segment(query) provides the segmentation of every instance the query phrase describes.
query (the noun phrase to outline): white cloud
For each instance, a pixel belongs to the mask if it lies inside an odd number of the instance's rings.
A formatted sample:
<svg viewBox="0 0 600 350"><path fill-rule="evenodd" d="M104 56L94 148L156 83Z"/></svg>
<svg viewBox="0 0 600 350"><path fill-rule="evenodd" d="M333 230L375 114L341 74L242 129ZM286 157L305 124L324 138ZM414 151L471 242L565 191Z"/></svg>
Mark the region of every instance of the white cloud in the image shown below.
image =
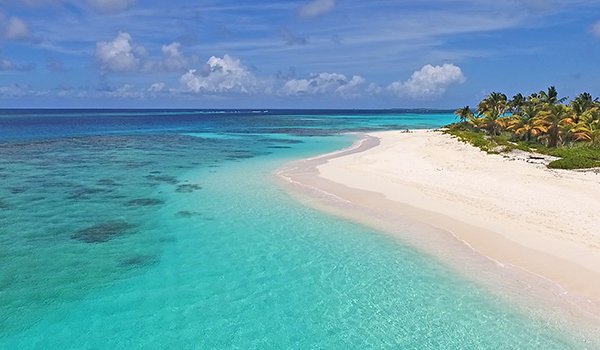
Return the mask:
<svg viewBox="0 0 600 350"><path fill-rule="evenodd" d="M12 70L16 69L16 65L11 61L6 59L0 59L0 71L5 71Z"/></svg>
<svg viewBox="0 0 600 350"><path fill-rule="evenodd" d="M99 12L104 13L116 13L127 9L132 6L135 2L135 0L87 0L87 4L93 9Z"/></svg>
<svg viewBox="0 0 600 350"><path fill-rule="evenodd" d="M598 38L600 38L600 20L593 25L591 29L593 34Z"/></svg>
<svg viewBox="0 0 600 350"><path fill-rule="evenodd" d="M0 58L0 71L26 71L34 69L35 66L32 64L18 64L8 59Z"/></svg>
<svg viewBox="0 0 600 350"><path fill-rule="evenodd" d="M203 70L191 69L180 77L180 82L188 91L198 93L204 92L209 93L251 93L258 92L264 83L246 68L238 59L225 54L222 58L213 56L208 60L206 65Z"/></svg>
<svg viewBox="0 0 600 350"><path fill-rule="evenodd" d="M135 45L132 38L128 33L120 32L113 41L103 42L98 42L96 45L96 58L100 63L103 70L108 71L119 72L136 70L138 68L140 60L138 55L144 54L145 50L143 47Z"/></svg>
<svg viewBox="0 0 600 350"><path fill-rule="evenodd" d="M27 86L19 84L12 84L10 85L4 85L0 86L0 98L11 98L27 96L43 96L48 95L48 91L42 90L35 90Z"/></svg>
<svg viewBox="0 0 600 350"><path fill-rule="evenodd" d="M461 68L452 64L445 64L441 66L433 66L429 64L424 66L419 70L414 72L409 80L404 82L398 81L394 82L388 86L388 90L393 92L401 96L408 96L414 98L432 98L443 94L451 84L462 84L466 79L462 72Z"/></svg>
<svg viewBox="0 0 600 350"><path fill-rule="evenodd" d="M188 59L182 54L181 49L181 45L177 42L170 43L172 44L162 46L161 50L165 57L162 63L165 70L170 71L175 71L180 70L184 68L188 65Z"/></svg>
<svg viewBox="0 0 600 350"><path fill-rule="evenodd" d="M294 79L287 81L281 89L280 92L285 95L298 95L333 94L337 94L343 96L357 95L357 87L365 82L364 78L356 75L351 78L349 78L342 74L334 73L325 73L315 74L306 79Z"/></svg>
<svg viewBox="0 0 600 350"><path fill-rule="evenodd" d="M299 10L299 15L302 17L316 17L320 16L329 12L334 8L335 4L335 0L313 0L303 5Z"/></svg>
<svg viewBox="0 0 600 350"><path fill-rule="evenodd" d="M31 38L31 33L27 24L21 19L13 16L8 19L4 28L4 32L3 34L4 38L11 40L27 40Z"/></svg>
<svg viewBox="0 0 600 350"><path fill-rule="evenodd" d="M113 90L104 91L104 95L108 97L123 99L128 99L132 98L135 99L139 99L144 98L144 92L136 90L131 84L126 84L122 86Z"/></svg>
<svg viewBox="0 0 600 350"><path fill-rule="evenodd" d="M158 83L154 83L148 88L148 92L155 93L161 92L165 90L166 86L166 84L162 82L156 82Z"/></svg>

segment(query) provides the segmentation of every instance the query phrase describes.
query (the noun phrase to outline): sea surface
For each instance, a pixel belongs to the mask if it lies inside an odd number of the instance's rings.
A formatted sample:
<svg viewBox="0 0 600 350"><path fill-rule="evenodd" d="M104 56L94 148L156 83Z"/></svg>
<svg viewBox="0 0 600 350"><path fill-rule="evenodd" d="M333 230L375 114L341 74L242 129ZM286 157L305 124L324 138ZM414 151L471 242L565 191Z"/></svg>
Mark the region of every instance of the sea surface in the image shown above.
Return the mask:
<svg viewBox="0 0 600 350"><path fill-rule="evenodd" d="M390 349L548 349L585 348L579 338L506 302L435 260L385 234L319 212L299 204L275 183L272 173L290 161L351 146L359 131L439 127L455 120L450 112L415 110L358 111L277 110L0 110L0 349Z"/></svg>

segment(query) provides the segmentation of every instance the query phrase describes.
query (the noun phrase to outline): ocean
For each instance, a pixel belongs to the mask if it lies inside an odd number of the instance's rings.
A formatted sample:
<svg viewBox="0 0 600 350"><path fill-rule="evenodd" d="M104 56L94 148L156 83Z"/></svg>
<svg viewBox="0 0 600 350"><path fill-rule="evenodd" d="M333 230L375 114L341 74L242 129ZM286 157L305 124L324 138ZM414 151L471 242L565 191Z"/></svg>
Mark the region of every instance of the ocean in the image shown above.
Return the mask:
<svg viewBox="0 0 600 350"><path fill-rule="evenodd" d="M586 347L579 337L509 303L427 255L386 234L305 207L277 185L272 174L288 162L350 146L356 140L355 132L415 128L436 128L454 121L451 111L401 110L368 111L340 110L0 110L0 349L21 349L331 349L399 348L408 349L507 349L524 348L557 349Z"/></svg>

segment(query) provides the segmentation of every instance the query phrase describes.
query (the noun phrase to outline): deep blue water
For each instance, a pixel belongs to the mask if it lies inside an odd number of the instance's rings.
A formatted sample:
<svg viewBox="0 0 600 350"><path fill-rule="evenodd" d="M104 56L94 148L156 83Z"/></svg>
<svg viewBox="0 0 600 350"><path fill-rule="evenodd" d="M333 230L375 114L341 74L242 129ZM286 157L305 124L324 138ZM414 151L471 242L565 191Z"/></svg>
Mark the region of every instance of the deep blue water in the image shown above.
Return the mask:
<svg viewBox="0 0 600 350"><path fill-rule="evenodd" d="M579 338L499 300L480 286L453 273L451 269L388 236L302 206L271 181L273 172L289 161L347 147L355 138L347 132L438 127L455 120L448 111L291 111L141 110L17 110L0 112L0 349L256 348L558 348L580 347Z"/></svg>

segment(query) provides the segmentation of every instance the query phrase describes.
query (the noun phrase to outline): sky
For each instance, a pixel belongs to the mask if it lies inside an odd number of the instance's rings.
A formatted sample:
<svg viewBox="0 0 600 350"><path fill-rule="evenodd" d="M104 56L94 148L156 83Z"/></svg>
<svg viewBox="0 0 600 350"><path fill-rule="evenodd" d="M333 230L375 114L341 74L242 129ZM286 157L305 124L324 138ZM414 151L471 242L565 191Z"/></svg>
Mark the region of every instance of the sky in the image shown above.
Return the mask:
<svg viewBox="0 0 600 350"><path fill-rule="evenodd" d="M517 92L530 93L555 85L561 95L572 97L584 91L600 96L600 0L276 0L270 1L226 0L0 0L0 108L84 108L452 108L474 104L491 91L501 91L511 96Z"/></svg>

